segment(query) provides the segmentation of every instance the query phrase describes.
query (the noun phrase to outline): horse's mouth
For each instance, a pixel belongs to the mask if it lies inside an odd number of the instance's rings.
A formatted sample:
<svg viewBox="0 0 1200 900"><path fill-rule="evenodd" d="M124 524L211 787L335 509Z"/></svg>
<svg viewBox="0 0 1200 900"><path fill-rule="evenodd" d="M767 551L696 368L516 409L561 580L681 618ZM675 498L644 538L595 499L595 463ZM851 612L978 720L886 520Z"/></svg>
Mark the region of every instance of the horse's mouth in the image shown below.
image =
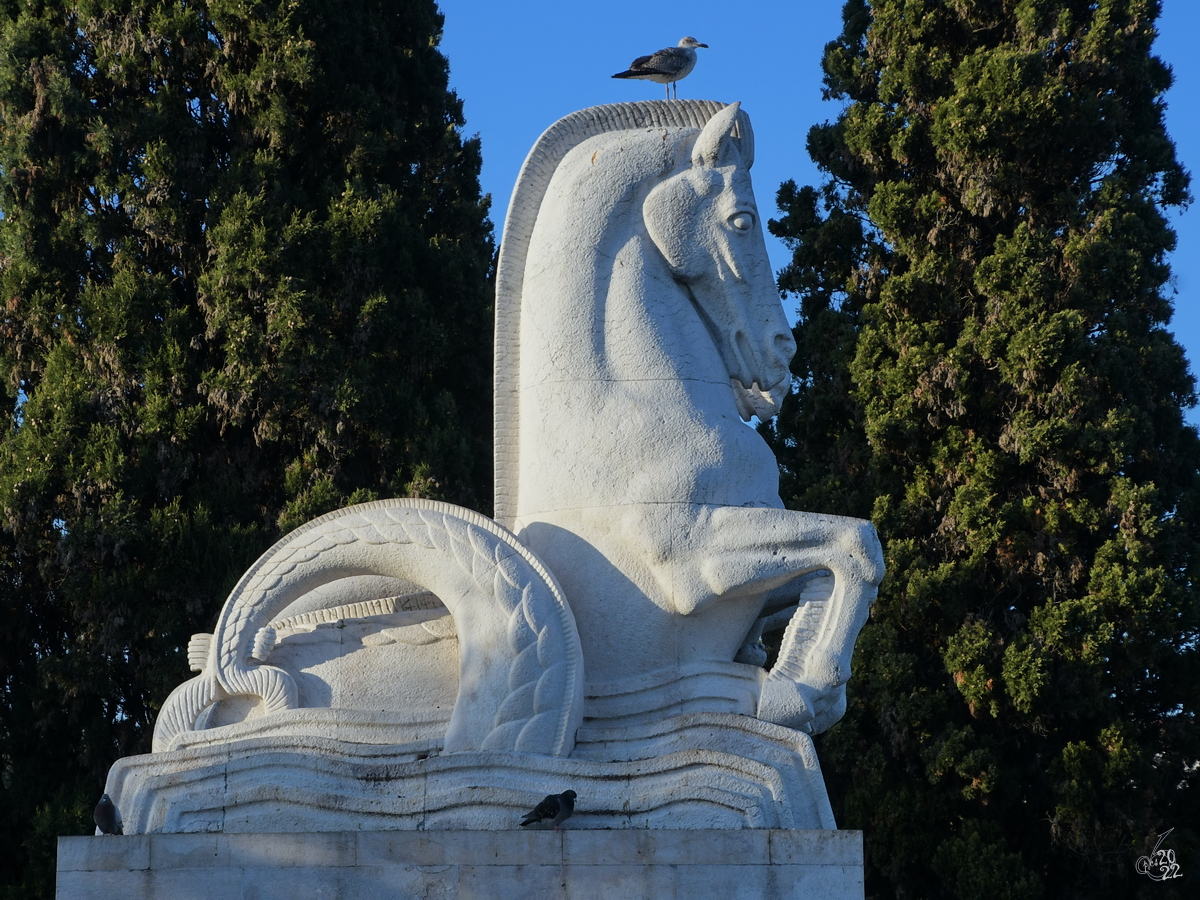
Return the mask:
<svg viewBox="0 0 1200 900"><path fill-rule="evenodd" d="M742 419L748 421L755 416L764 422L778 414L783 399L790 390L789 378L785 378L769 389L764 391L756 381L748 387L744 385L736 378L731 377L731 383L738 412Z"/></svg>

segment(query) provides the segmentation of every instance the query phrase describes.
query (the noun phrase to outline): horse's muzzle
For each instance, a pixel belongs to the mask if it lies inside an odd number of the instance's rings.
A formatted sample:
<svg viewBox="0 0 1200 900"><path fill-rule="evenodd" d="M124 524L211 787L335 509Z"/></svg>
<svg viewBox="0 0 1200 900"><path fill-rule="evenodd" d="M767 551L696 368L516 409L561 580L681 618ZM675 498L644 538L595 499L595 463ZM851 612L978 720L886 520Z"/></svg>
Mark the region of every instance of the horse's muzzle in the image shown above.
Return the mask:
<svg viewBox="0 0 1200 900"><path fill-rule="evenodd" d="M768 390L763 390L756 381L748 387L744 385L736 378L730 378L739 415L748 422L754 415L764 421L774 417L779 412L783 399L790 390L790 378L785 378Z"/></svg>

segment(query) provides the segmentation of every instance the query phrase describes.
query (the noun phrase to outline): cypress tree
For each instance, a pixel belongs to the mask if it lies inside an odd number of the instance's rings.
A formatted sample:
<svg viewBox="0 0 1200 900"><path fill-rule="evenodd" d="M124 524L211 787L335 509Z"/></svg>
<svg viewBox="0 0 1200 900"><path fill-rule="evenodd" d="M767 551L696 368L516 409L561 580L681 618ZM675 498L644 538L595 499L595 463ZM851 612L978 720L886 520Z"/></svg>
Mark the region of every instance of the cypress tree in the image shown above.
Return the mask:
<svg viewBox="0 0 1200 900"><path fill-rule="evenodd" d="M780 287L800 296L796 391L766 435L778 452L789 506L872 517L884 542L888 573L857 647L847 717L820 740L819 752L841 826L866 831L868 897L972 898L1194 896L1198 842L1197 603L1200 443L1182 414L1197 401L1182 350L1169 332L1171 232L1163 212L1188 202L1188 181L1162 123L1170 71L1151 51L1160 3L1147 0L848 0L841 33L824 55L826 97L845 103L837 120L811 129L807 150L829 178L820 189L784 184L774 230L794 251ZM1167 828L1184 877L1155 884L1134 868Z"/></svg>
<svg viewBox="0 0 1200 900"><path fill-rule="evenodd" d="M461 137L462 105L448 87L448 63L437 47L443 20L432 0L270 0L252 4L234 0L0 0L0 401L8 412L0 448L0 896L51 896L56 835L86 832L109 765L119 756L147 751L157 706L187 674L185 650L189 634L207 629L240 573L284 531L340 505L383 496L426 496L479 507L490 497L491 231L479 185L479 144Z"/></svg>

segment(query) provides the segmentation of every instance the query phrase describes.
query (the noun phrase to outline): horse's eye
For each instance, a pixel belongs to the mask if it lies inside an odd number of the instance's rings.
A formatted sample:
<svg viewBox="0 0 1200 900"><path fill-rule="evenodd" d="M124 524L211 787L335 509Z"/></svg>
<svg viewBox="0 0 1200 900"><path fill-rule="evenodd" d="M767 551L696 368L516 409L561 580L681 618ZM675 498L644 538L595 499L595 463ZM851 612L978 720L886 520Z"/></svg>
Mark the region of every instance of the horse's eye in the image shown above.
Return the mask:
<svg viewBox="0 0 1200 900"><path fill-rule="evenodd" d="M734 228L740 231L748 231L752 229L754 224L754 218L752 214L747 212L738 212L729 218L729 224Z"/></svg>

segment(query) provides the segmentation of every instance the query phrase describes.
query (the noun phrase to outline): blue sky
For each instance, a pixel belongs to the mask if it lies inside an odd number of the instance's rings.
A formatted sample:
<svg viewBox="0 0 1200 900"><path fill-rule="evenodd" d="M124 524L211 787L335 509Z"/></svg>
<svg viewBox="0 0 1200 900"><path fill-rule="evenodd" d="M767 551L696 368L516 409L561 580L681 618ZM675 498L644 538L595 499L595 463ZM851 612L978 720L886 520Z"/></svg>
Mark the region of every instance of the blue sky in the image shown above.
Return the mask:
<svg viewBox="0 0 1200 900"><path fill-rule="evenodd" d="M822 181L803 148L809 126L835 117L840 105L821 101L820 59L824 45L840 32L842 0L755 0L743 3L691 0L687 4L620 0L591 4L563 3L559 0L439 0L446 22L442 48L450 60L452 85L464 102L468 134L479 133L484 147L483 189L494 197L492 216L499 236L510 193L524 157L541 132L561 117L586 106L663 97L663 87L650 82L611 79L634 59L691 34L706 44L695 71L679 87L679 97L741 102L753 121L756 136L755 189L763 214L775 215L774 194L780 183L790 177L803 185ZM1167 124L1183 165L1197 176L1192 190L1200 199L1200 58L1193 39L1200 25L1200 1L1164 0L1156 51L1173 69L1176 81L1167 96ZM1200 358L1200 203L1172 220L1179 238L1173 257L1176 315L1171 327L1192 362ZM781 243L766 236L776 271L789 257ZM1200 425L1200 410L1193 410L1188 419Z"/></svg>

